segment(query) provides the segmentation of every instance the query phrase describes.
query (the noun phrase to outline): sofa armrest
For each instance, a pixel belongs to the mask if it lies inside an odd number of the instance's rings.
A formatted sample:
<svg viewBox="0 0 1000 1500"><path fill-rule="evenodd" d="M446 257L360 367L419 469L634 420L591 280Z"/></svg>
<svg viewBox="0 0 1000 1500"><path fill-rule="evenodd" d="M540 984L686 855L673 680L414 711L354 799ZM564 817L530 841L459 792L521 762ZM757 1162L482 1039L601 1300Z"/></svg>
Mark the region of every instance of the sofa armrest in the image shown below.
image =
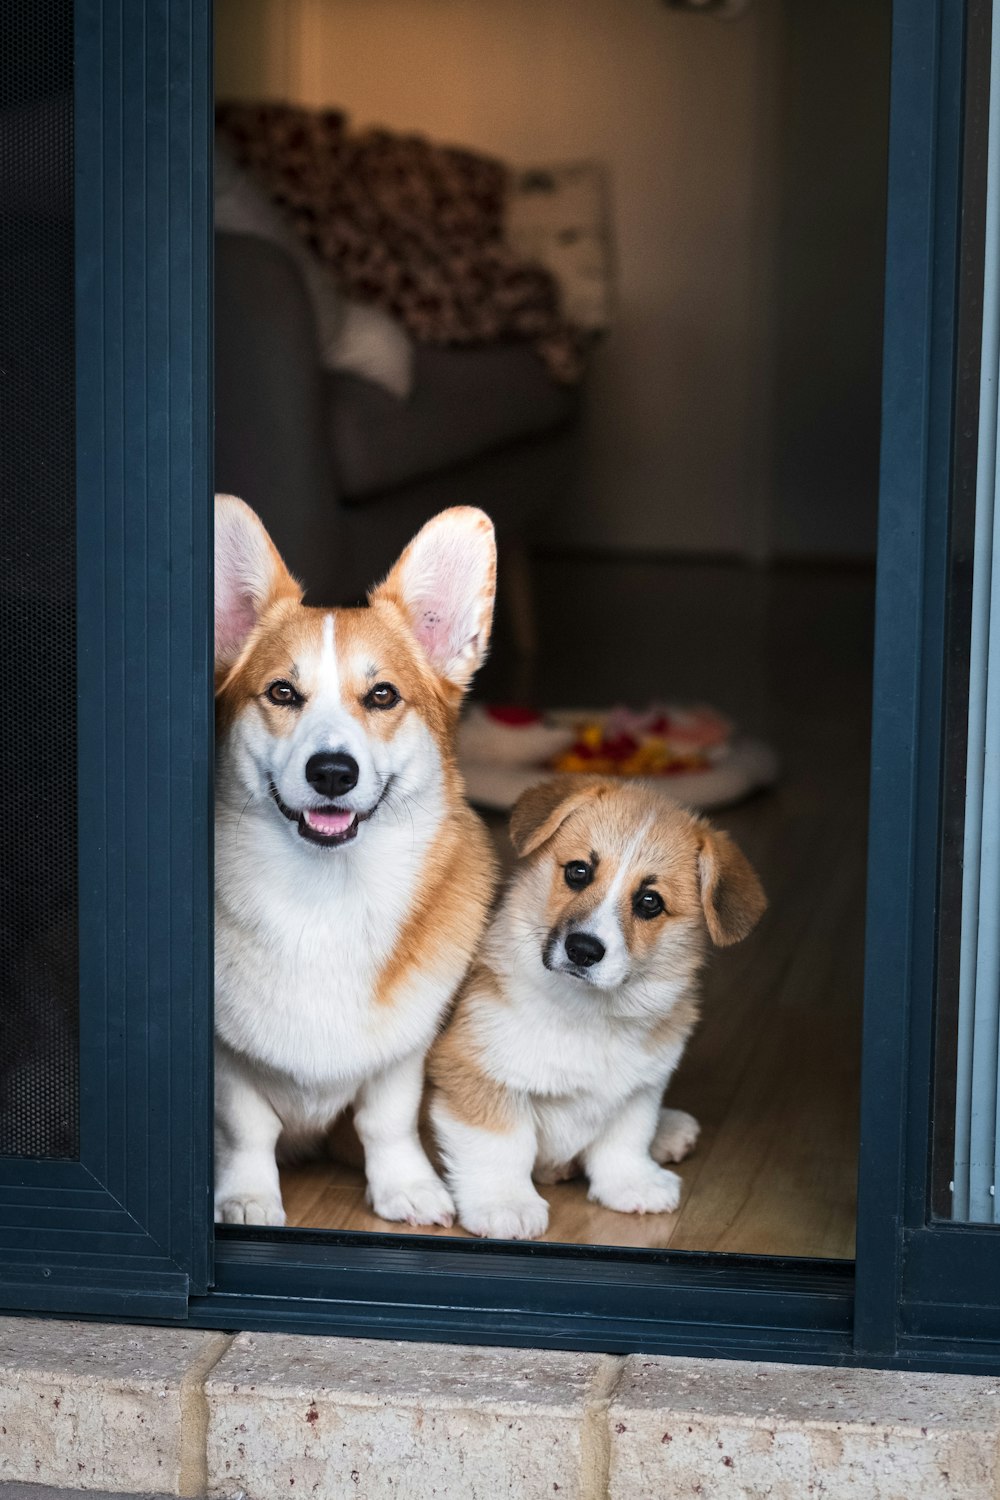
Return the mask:
<svg viewBox="0 0 1000 1500"><path fill-rule="evenodd" d="M319 362L313 315L301 274L282 248L254 237L219 232L215 240L215 486L218 491L237 494L258 511L291 571L303 580L318 603L340 603L338 580L349 575L338 492L327 430L325 378Z"/></svg>

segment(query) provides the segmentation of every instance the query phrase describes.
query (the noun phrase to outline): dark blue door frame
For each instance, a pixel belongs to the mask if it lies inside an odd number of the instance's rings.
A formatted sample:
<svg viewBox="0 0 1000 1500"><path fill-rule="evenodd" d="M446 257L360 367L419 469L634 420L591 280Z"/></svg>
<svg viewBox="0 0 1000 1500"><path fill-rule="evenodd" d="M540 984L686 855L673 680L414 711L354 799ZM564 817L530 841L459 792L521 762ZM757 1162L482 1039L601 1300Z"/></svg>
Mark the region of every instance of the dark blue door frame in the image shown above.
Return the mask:
<svg viewBox="0 0 1000 1500"><path fill-rule="evenodd" d="M911 1027L918 1013L933 1003L947 536L949 505L961 155L963 52L961 5L895 5L894 22L884 333L882 440L866 955L866 989L858 1230L856 1335L861 1353L891 1357L898 1344L903 1248L900 1228L909 1162L907 1155Z"/></svg>
<svg viewBox="0 0 1000 1500"><path fill-rule="evenodd" d="M80 1024L80 1160L0 1159L0 1304L16 1309L128 1316L186 1316L190 1291L205 1291L210 1277L211 840L210 173L211 62L210 6L153 0L75 0L75 91Z"/></svg>
<svg viewBox="0 0 1000 1500"><path fill-rule="evenodd" d="M955 1024L947 1011L938 1022L939 987L957 979L939 960L943 897L956 901L956 883L943 863L945 791L962 809L964 773L946 760L946 684L968 667L967 605L949 596L949 587L968 588L968 568L954 568L956 494L969 512L975 488L974 460L981 321L982 246L991 8L987 0L967 5L895 5L885 320L883 416L865 1015L854 1348L864 1359L1000 1369L1000 1236L995 1229L953 1223L934 1217L932 1187L936 1093L936 1028Z"/></svg>
<svg viewBox="0 0 1000 1500"><path fill-rule="evenodd" d="M858 1265L703 1254L433 1241L415 1237L224 1229L214 1244L210 1216L211 852L210 216L211 0L77 0L81 788L82 1162L0 1162L0 1298L8 1307L160 1321L574 1348L706 1353L844 1363L1000 1369L1000 1344L974 1343L967 1309L997 1322L1000 1239L935 1223L928 1208L950 496L952 481L966 31L961 0L894 0L881 503Z"/></svg>

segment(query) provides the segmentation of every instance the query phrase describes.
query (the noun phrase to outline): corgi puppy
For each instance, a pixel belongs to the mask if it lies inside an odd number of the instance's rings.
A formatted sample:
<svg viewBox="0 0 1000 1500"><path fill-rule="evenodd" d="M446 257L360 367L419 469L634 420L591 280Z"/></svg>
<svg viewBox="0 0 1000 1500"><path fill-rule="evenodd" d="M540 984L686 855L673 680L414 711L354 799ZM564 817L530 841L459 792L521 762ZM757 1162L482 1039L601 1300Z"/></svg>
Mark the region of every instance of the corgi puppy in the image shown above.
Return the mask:
<svg viewBox="0 0 1000 1500"><path fill-rule="evenodd" d="M579 1163L589 1179L589 1198L611 1209L631 1213L672 1212L678 1205L682 1180L660 1164L680 1160L693 1148L700 1127L688 1113L661 1108L663 1095L698 1017L698 978L711 943L728 945L748 935L766 909L764 891L746 858L724 833L646 789L573 777L550 781L527 791L514 809L509 833L523 866L515 875L458 998L451 1020L429 1055L430 1114L461 1225L474 1234L509 1239L537 1237L548 1227L548 1205L532 1183L574 1176Z"/></svg>
<svg viewBox="0 0 1000 1500"><path fill-rule="evenodd" d="M480 939L495 887L494 855L487 831L466 804L452 750L461 698L487 650L494 604L496 557L492 524L478 509L458 508L441 513L421 530L363 608L308 608L256 514L234 496L215 500L217 736L216 851L216 1218L225 1223L283 1224L276 1153L315 1149L336 1116L350 1104L363 1148L369 1199L375 1213L388 1220L448 1225L453 1202L421 1147L417 1128L426 1054Z"/></svg>

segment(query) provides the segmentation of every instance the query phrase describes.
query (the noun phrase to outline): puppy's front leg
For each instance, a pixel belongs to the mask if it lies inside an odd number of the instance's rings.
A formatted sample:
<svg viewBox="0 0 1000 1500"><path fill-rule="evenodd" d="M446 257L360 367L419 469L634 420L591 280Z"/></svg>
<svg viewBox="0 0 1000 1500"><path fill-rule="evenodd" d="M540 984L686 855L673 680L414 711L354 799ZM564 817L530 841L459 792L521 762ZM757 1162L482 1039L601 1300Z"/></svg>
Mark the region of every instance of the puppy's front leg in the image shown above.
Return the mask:
<svg viewBox="0 0 1000 1500"><path fill-rule="evenodd" d="M584 1154L585 1167L590 1183L589 1197L609 1208L620 1212L639 1213L673 1212L678 1206L682 1184L678 1175L660 1167L651 1159L650 1148L659 1123L661 1088L635 1094L610 1121Z"/></svg>
<svg viewBox="0 0 1000 1500"><path fill-rule="evenodd" d="M465 1122L452 1113L443 1094L435 1092L431 1106L431 1116L462 1226L473 1234L498 1239L532 1239L545 1232L548 1222L548 1204L535 1188L531 1176L537 1150L536 1128L528 1115L510 1105L507 1128L492 1129Z"/></svg>
<svg viewBox="0 0 1000 1500"><path fill-rule="evenodd" d="M454 1221L454 1206L447 1190L435 1172L419 1141L418 1118L424 1078L424 1054L414 1053L367 1082L360 1091L355 1108L354 1123L364 1148L369 1201L375 1214L390 1221L401 1221L416 1225L436 1224L449 1227Z"/></svg>

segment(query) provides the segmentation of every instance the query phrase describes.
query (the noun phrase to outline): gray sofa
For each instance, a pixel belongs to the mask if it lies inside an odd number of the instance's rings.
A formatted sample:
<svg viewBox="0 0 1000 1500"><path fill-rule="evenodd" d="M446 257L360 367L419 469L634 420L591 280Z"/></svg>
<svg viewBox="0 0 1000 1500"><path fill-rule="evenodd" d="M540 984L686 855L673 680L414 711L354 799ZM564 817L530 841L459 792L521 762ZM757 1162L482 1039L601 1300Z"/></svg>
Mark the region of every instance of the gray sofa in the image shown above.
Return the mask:
<svg viewBox="0 0 1000 1500"><path fill-rule="evenodd" d="M566 486L572 474L579 392L554 383L531 347L513 343L475 349L416 348L412 395L404 402L355 375L327 373L319 363L313 315L298 268L281 248L256 237L217 232L215 277L216 489L238 494L257 509L291 568L306 583L310 601L341 604L360 596L386 569L420 524L441 508L457 504L479 505L495 519L500 546L500 590L508 595L511 627L521 648L531 649L531 630L525 554L532 519Z"/></svg>

